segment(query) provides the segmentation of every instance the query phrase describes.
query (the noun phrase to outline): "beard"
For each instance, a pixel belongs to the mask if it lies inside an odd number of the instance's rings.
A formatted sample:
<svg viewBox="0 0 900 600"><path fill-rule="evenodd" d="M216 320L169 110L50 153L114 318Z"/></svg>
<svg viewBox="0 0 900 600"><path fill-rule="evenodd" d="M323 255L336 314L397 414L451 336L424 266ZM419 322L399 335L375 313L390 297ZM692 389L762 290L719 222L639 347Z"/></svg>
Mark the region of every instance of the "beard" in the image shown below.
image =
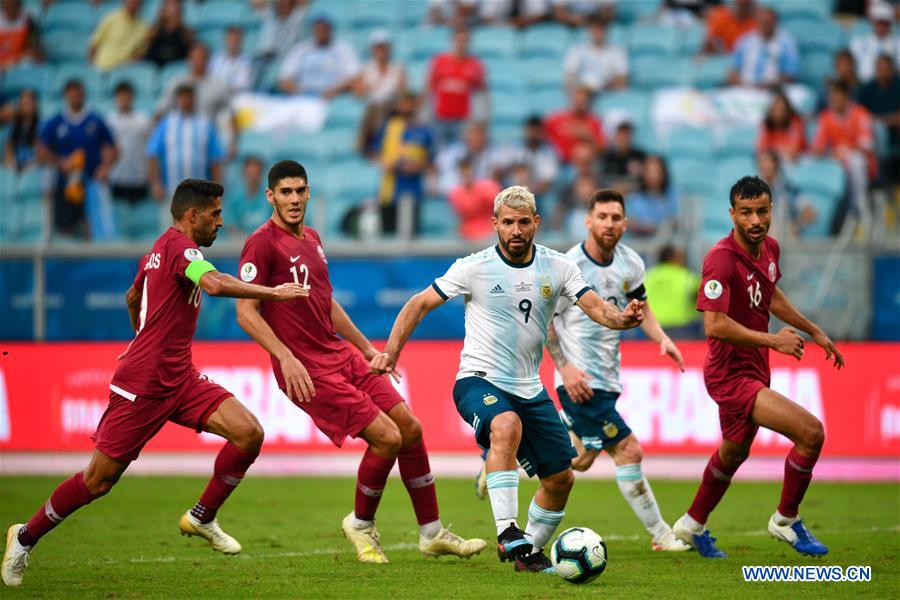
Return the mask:
<svg viewBox="0 0 900 600"><path fill-rule="evenodd" d="M532 245L533 238L515 238L516 241L521 241L524 243L519 246L511 247L510 242L514 240L512 238L509 240L500 240L500 244L510 257L517 259L521 259L527 255Z"/></svg>

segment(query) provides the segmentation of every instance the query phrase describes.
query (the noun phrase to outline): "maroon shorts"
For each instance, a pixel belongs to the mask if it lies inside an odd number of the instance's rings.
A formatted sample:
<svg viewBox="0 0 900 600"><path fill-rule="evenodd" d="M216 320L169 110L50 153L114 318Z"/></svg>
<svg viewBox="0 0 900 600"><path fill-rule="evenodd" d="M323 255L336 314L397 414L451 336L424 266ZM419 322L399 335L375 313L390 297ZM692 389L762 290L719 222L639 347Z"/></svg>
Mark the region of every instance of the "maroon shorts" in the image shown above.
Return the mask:
<svg viewBox="0 0 900 600"><path fill-rule="evenodd" d="M329 438L336 446L341 447L347 436L357 437L368 425L372 423L380 412L386 412L404 400L394 388L387 376L373 374L369 371L368 364L357 352L351 352L351 358L337 371L323 375L312 377L316 394L310 402L294 402L311 417L317 428Z"/></svg>
<svg viewBox="0 0 900 600"><path fill-rule="evenodd" d="M202 431L208 418L231 393L195 370L171 395L163 398L149 398L138 396L131 400L111 390L109 403L92 438L98 450L115 459L129 462L135 460L146 443L157 434L166 422L170 421L197 431Z"/></svg>
<svg viewBox="0 0 900 600"><path fill-rule="evenodd" d="M706 381L706 387L710 396L718 405L721 431L723 439L736 443L740 443L756 433L758 426L752 420L751 414L757 395L761 389L768 387L767 383L755 378L743 377L736 377L726 381L713 383Z"/></svg>

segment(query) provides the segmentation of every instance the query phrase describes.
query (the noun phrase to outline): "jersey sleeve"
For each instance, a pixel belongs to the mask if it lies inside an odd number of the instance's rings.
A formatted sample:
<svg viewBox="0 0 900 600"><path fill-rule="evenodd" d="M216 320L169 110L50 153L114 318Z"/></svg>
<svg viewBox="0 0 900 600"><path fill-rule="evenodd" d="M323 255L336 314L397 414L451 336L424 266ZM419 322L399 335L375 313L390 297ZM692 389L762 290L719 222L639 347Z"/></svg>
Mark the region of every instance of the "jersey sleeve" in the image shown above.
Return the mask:
<svg viewBox="0 0 900 600"><path fill-rule="evenodd" d="M574 305L582 295L591 289L586 282L577 264L566 256L563 266L564 279L560 296L560 301L564 298ZM558 302L557 307L557 313L562 306L562 303Z"/></svg>
<svg viewBox="0 0 900 600"><path fill-rule="evenodd" d="M204 257L202 253L195 243L185 237L173 241L170 245L168 251L172 256L171 260L172 271L175 277L182 281L193 283L186 272L191 264L196 261L205 261Z"/></svg>
<svg viewBox="0 0 900 600"><path fill-rule="evenodd" d="M639 256L635 256L635 262L632 274L629 283L629 288L624 295L630 299L647 300L647 294L645 286L645 266L643 261Z"/></svg>
<svg viewBox="0 0 900 600"><path fill-rule="evenodd" d="M432 284L432 288L446 301L461 295L467 295L471 294L471 289L468 271L466 264L461 259L457 259L444 275L436 279Z"/></svg>
<svg viewBox="0 0 900 600"><path fill-rule="evenodd" d="M257 234L249 237L246 241L242 250L239 262L239 277L242 281L259 285L265 285L268 279L269 273L268 246L264 243L261 236Z"/></svg>
<svg viewBox="0 0 900 600"><path fill-rule="evenodd" d="M699 311L727 312L729 307L731 278L734 269L729 252L722 250L710 252L705 258L701 277L700 290L698 294L696 306Z"/></svg>

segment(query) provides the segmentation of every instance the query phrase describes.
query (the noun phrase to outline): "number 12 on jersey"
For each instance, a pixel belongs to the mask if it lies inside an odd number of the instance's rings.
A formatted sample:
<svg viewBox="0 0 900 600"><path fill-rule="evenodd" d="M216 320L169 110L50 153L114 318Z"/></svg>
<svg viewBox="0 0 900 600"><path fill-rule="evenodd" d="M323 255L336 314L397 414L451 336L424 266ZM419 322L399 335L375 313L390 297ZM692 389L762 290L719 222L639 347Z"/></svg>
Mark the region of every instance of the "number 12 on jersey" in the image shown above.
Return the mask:
<svg viewBox="0 0 900 600"><path fill-rule="evenodd" d="M308 283L309 269L305 264L301 263L300 265L299 272L303 274L303 280L302 284L304 288L308 288ZM300 284L299 278L297 266L291 266L290 270L293 275L294 283Z"/></svg>

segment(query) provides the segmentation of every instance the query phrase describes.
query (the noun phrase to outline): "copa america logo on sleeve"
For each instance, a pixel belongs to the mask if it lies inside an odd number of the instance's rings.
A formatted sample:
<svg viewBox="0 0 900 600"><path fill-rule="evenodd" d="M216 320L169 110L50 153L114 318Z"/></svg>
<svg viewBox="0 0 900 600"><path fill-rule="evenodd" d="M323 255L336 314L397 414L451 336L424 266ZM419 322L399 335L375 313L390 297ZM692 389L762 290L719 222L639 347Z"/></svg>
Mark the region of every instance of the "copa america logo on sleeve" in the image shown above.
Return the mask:
<svg viewBox="0 0 900 600"><path fill-rule="evenodd" d="M720 283L716 280L708 280L704 287L704 293L707 298L712 300L716 299L720 297L722 293L722 287Z"/></svg>
<svg viewBox="0 0 900 600"><path fill-rule="evenodd" d="M204 258L200 250L196 248L187 248L184 252L184 256L187 260L192 262L196 260L201 260Z"/></svg>
<svg viewBox="0 0 900 600"><path fill-rule="evenodd" d="M245 282L250 282L254 280L257 274L257 267L251 262L247 262L241 267L240 274L241 279Z"/></svg>

